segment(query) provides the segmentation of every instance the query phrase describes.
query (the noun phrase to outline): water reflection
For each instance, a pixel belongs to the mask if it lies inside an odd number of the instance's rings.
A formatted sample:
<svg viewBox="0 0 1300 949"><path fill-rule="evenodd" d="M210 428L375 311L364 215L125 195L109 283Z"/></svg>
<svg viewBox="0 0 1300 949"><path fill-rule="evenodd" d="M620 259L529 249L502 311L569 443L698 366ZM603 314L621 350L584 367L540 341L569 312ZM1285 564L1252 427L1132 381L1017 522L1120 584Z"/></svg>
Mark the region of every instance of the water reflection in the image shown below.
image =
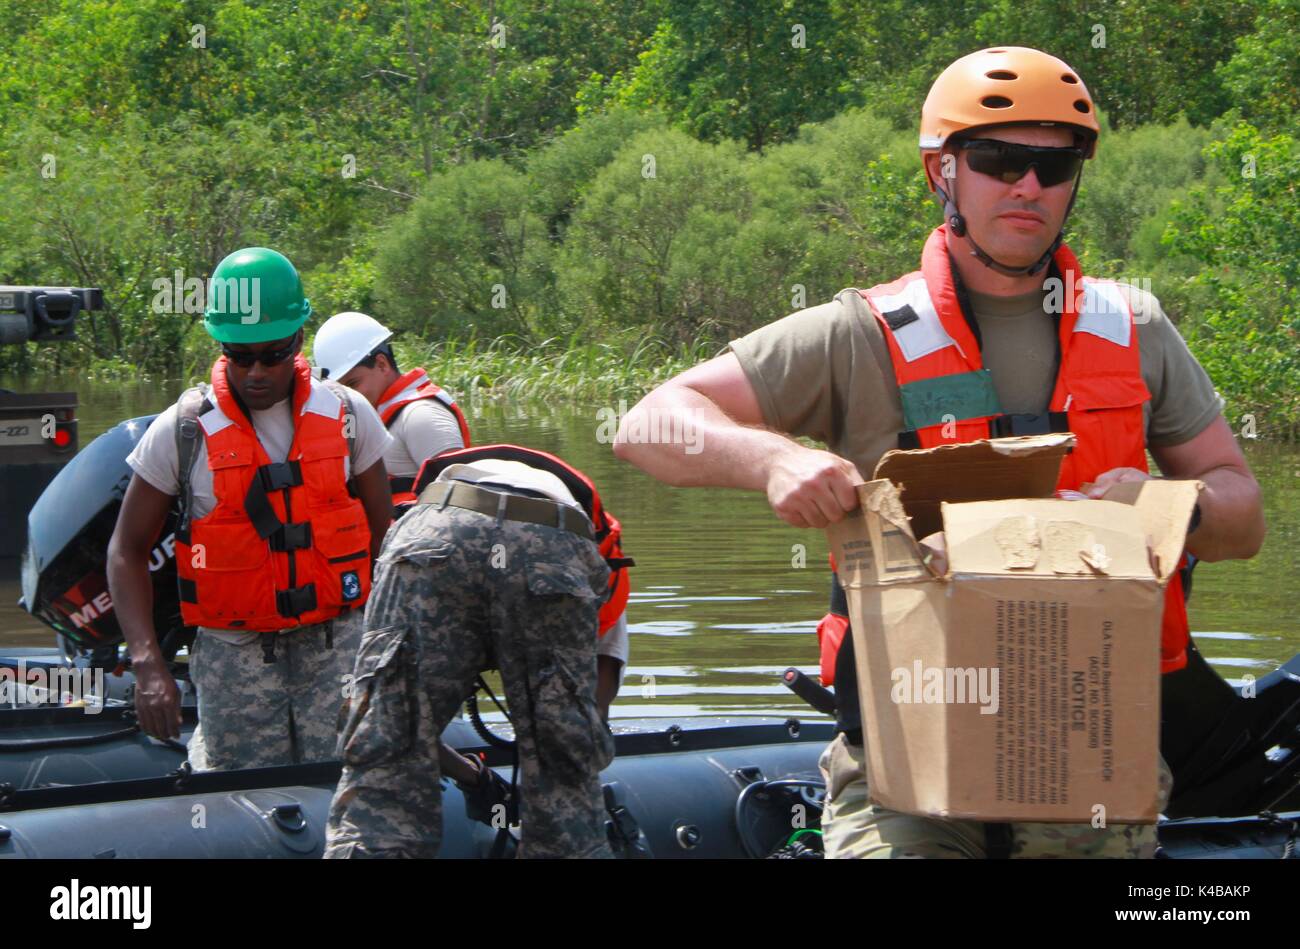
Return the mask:
<svg viewBox="0 0 1300 949"><path fill-rule="evenodd" d="M623 524L625 550L636 559L630 605L631 661L614 717L659 717L701 714L810 716L812 712L779 684L779 675L790 665L814 675L819 654L814 630L828 599L827 545L820 531L791 529L777 520L762 497L737 491L668 488L614 458L608 445L597 442L599 405L557 407L463 399L476 442L513 442L558 453L588 473ZM1198 566L1190 618L1203 652L1225 676L1258 675L1300 651L1300 613L1293 604L1300 533L1300 448L1247 442L1247 454L1263 486L1270 533L1264 551L1253 561ZM124 418L158 412L177 397L179 386L106 386L64 379L61 386L79 390L82 444ZM48 631L12 605L19 593L14 577L0 579L0 646L50 644ZM60 388L59 383L27 382L24 389Z"/></svg>

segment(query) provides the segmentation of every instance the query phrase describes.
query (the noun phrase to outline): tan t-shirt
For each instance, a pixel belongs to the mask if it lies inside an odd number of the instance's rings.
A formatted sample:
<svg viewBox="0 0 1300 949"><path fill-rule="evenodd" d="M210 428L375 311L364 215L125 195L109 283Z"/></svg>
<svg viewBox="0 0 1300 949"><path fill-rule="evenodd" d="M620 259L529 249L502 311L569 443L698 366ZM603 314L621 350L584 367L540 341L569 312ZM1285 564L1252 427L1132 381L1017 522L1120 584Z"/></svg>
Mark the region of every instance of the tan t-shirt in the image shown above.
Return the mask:
<svg viewBox="0 0 1300 949"><path fill-rule="evenodd" d="M388 429L394 440L384 455L385 468L391 477L414 477L425 460L442 452L465 447L458 422L451 410L435 399L421 399L403 407Z"/></svg>
<svg viewBox="0 0 1300 949"><path fill-rule="evenodd" d="M831 451L853 462L864 478L870 478L882 453L894 448L903 425L900 395L885 339L864 298L854 289L845 289L830 302L801 310L729 343L756 394L766 424L777 431L822 441ZM1152 294L1123 284L1137 324L1142 375L1152 397L1145 407L1148 446L1178 445L1195 437L1219 415L1223 407L1212 383ZM1054 380L1055 350L1053 320L1042 308L1042 293L1000 298L971 293L971 305L983 339L983 357L1005 412L1046 412Z"/></svg>

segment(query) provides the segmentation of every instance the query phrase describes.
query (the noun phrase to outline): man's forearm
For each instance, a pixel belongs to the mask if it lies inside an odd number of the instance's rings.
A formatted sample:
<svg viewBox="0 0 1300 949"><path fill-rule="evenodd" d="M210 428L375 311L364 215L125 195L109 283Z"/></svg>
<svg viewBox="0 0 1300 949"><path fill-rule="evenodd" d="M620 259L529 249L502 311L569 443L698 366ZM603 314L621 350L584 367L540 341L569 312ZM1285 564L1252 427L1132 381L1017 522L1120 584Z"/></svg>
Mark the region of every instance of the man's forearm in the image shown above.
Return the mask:
<svg viewBox="0 0 1300 949"><path fill-rule="evenodd" d="M772 459L796 444L780 433L736 423L708 398L684 385L658 389L639 402L623 419L613 448L617 457L631 463L662 482L679 487L717 486L762 491L766 488L768 467Z"/></svg>
<svg viewBox="0 0 1300 949"><path fill-rule="evenodd" d="M134 558L110 546L107 567L110 596L134 665L162 664L163 660L153 620L153 596L152 583L146 566L148 557Z"/></svg>
<svg viewBox="0 0 1300 949"><path fill-rule="evenodd" d="M393 512L392 501L388 478L382 461L379 461L353 480L354 490L364 509L370 534L370 549L372 561L378 558L386 533L392 522Z"/></svg>
<svg viewBox="0 0 1300 949"><path fill-rule="evenodd" d="M1259 487L1254 478L1234 468L1222 466L1197 476L1205 485L1198 502L1201 510L1200 524L1187 540L1187 549L1199 559L1211 562L1232 559L1248 559L1258 553L1266 532Z"/></svg>
<svg viewBox="0 0 1300 949"><path fill-rule="evenodd" d="M479 770L464 756L459 753L444 741L440 739L438 750L439 762L441 774L463 785L473 785L478 781Z"/></svg>

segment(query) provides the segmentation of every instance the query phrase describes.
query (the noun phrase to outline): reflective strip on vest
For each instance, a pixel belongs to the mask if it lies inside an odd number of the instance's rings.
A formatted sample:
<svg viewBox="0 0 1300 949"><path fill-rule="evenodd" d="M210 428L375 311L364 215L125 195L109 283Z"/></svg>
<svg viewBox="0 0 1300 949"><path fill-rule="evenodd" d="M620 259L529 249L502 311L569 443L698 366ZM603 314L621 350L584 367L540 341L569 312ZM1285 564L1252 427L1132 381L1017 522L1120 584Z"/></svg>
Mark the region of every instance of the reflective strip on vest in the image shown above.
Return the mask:
<svg viewBox="0 0 1300 949"><path fill-rule="evenodd" d="M960 348L944 328L924 281L918 274L916 279L907 284L901 293L889 295L877 295L870 298L878 311L885 316L908 307L917 318L892 332L906 359L910 362L949 346Z"/></svg>
<svg viewBox="0 0 1300 949"><path fill-rule="evenodd" d="M299 415L311 412L329 419L337 419L342 405L340 398L324 384L313 377L311 392Z"/></svg>
<svg viewBox="0 0 1300 949"><path fill-rule="evenodd" d="M912 362L952 345L965 359L965 354L944 327L932 300L924 279L918 272L906 285L901 293L885 295L868 292L866 296L876 311L886 318L906 306L918 317L897 329L890 330L906 360ZM1129 309L1115 283L1084 278L1081 282L1083 293L1083 304L1073 328L1074 333L1086 332L1127 348L1132 341L1132 322Z"/></svg>
<svg viewBox="0 0 1300 949"><path fill-rule="evenodd" d="M1072 331L1089 333L1127 348L1131 342L1132 322L1130 312L1116 285L1110 282L1085 279L1083 283L1084 304Z"/></svg>
<svg viewBox="0 0 1300 949"><path fill-rule="evenodd" d="M198 417L198 421L207 436L212 436L229 426L235 424L221 409L214 401L211 402L212 408Z"/></svg>

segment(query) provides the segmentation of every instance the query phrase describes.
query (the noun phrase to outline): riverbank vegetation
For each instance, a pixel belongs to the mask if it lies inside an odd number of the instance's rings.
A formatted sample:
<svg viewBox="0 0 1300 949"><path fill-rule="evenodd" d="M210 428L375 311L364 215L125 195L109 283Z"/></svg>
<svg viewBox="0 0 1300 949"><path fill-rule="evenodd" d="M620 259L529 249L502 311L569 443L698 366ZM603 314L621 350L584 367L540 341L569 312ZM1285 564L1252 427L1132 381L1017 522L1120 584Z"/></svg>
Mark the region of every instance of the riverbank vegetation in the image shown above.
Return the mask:
<svg viewBox="0 0 1300 949"><path fill-rule="evenodd" d="M402 330L403 351L451 389L608 400L635 394L751 329L852 286L869 286L914 268L924 236L941 218L921 178L915 125L928 83L955 56L1000 42L1041 47L1071 62L1090 85L1106 126L1097 156L1087 167L1067 238L1090 272L1150 285L1226 398L1234 426L1246 414L1261 437L1300 438L1300 136L1300 0L1118 0L1026 6L1011 0L891 0L869 4L772 0L563 0L557 3L313 0L0 0L0 21L10 52L0 64L0 207L4 208L0 282L102 286L107 307L84 318L75 344L0 349L0 373L74 367L102 375L200 376L213 350L195 314L176 310L158 282L206 276L228 251L251 243L277 247L297 262L316 313L363 309Z"/></svg>

